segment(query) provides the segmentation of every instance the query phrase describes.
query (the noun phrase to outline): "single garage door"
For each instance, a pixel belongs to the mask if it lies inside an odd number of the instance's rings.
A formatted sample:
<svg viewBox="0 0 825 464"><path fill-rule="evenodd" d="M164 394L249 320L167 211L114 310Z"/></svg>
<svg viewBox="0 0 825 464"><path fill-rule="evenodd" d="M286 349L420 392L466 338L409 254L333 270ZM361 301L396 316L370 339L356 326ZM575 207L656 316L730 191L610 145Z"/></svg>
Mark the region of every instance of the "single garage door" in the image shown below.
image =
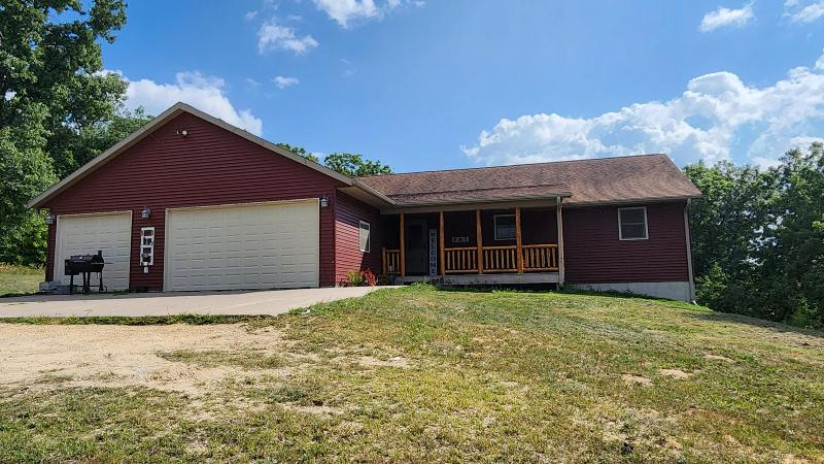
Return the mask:
<svg viewBox="0 0 825 464"><path fill-rule="evenodd" d="M319 208L317 199L246 205L169 209L166 228L165 291L257 289L318 287L319 266Z"/></svg>
<svg viewBox="0 0 825 464"><path fill-rule="evenodd" d="M103 271L103 284L108 291L129 289L130 252L131 248L131 227L132 221L131 212L118 212L105 214L61 215L57 217L56 243L54 276L56 280L68 286L70 278L64 275L64 260L73 255L92 254L102 251L105 264ZM91 284L95 289L98 284L97 274L92 274ZM75 276L74 281L76 285L82 284L82 276Z"/></svg>

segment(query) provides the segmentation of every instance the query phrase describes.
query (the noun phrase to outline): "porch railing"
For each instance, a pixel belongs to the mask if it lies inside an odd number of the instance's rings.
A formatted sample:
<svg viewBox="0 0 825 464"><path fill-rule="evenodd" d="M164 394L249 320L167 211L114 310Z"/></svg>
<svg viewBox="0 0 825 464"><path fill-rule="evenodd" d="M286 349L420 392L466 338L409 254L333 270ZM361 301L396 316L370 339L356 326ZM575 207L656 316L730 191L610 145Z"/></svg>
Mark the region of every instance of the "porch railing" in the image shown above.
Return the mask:
<svg viewBox="0 0 825 464"><path fill-rule="evenodd" d="M523 265L524 271L558 271L557 248L558 244L539 244L537 245L522 245Z"/></svg>
<svg viewBox="0 0 825 464"><path fill-rule="evenodd" d="M513 245L511 246L492 246L482 247L483 265L481 272L518 272L517 251L517 246Z"/></svg>
<svg viewBox="0 0 825 464"><path fill-rule="evenodd" d="M492 273L519 272L519 264L517 258L518 248L515 244L509 246L486 246L481 248L483 268L479 269L478 254L478 247L456 247L444 248L444 274ZM553 244L522 245L522 272L541 272L558 271L558 244ZM400 268L400 249L383 249L383 267L385 275L399 274Z"/></svg>
<svg viewBox="0 0 825 464"><path fill-rule="evenodd" d="M400 249L390 249L382 248L382 267L384 275L396 275L400 273Z"/></svg>
<svg viewBox="0 0 825 464"><path fill-rule="evenodd" d="M451 273L455 274L460 273L477 272L478 268L477 257L478 255L476 247L454 247L444 249L444 256L445 264L444 269L445 273Z"/></svg>

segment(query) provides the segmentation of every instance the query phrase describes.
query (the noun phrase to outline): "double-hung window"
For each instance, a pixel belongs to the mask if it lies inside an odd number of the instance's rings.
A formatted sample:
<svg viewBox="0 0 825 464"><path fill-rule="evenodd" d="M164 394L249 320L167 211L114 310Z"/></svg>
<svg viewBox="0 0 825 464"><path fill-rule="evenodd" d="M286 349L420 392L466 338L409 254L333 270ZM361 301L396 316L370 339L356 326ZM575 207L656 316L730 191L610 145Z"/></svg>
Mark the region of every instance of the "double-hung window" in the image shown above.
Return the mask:
<svg viewBox="0 0 825 464"><path fill-rule="evenodd" d="M619 240L644 240L648 239L648 229L646 207L628 207L628 208L618 208L619 234Z"/></svg>
<svg viewBox="0 0 825 464"><path fill-rule="evenodd" d="M513 214L498 214L494 216L494 240L515 240L516 236L515 215Z"/></svg>

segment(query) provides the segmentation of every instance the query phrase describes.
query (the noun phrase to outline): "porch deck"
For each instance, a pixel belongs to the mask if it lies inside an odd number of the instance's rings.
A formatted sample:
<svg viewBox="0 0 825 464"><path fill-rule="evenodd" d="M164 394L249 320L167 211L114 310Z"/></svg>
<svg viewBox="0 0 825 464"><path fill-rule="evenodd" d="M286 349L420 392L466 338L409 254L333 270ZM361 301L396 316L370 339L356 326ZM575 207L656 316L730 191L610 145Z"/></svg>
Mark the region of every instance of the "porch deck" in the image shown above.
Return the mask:
<svg viewBox="0 0 825 464"><path fill-rule="evenodd" d="M552 283L564 284L563 240L561 230L561 205L558 201L550 206L525 209L518 205L510 209L496 208L450 211L433 211L429 216L399 213L398 218L398 242L392 243L392 234L382 249L382 271L384 275L405 282L439 279L459 285L484 284ZM411 272L411 262L417 263L416 271ZM415 261L411 261L411 254L415 255ZM430 263L425 267L424 258Z"/></svg>

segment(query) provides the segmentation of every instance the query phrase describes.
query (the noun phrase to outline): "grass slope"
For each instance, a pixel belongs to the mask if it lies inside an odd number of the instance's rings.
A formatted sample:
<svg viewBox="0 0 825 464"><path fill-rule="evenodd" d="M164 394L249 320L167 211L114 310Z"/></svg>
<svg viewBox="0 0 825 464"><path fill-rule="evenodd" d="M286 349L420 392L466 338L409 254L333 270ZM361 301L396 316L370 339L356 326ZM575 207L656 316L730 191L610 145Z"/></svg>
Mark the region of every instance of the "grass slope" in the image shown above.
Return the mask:
<svg viewBox="0 0 825 464"><path fill-rule="evenodd" d="M25 294L37 292L39 284L43 281L44 273L43 269L36 269L20 266L13 266L4 264L0 264L0 296L11 294Z"/></svg>
<svg viewBox="0 0 825 464"><path fill-rule="evenodd" d="M821 336L747 318L723 315L677 303L638 299L556 294L449 292L418 286L374 293L364 298L320 305L282 317L249 320L249 331L278 329L288 341L288 350L275 353L206 350L157 353L164 359L211 368L226 366L245 369L250 375L224 381L224 387L201 398L143 388L93 388L73 386L58 375L37 388L0 389L0 462L653 462L823 462L823 353ZM252 375L270 367L289 376Z"/></svg>

